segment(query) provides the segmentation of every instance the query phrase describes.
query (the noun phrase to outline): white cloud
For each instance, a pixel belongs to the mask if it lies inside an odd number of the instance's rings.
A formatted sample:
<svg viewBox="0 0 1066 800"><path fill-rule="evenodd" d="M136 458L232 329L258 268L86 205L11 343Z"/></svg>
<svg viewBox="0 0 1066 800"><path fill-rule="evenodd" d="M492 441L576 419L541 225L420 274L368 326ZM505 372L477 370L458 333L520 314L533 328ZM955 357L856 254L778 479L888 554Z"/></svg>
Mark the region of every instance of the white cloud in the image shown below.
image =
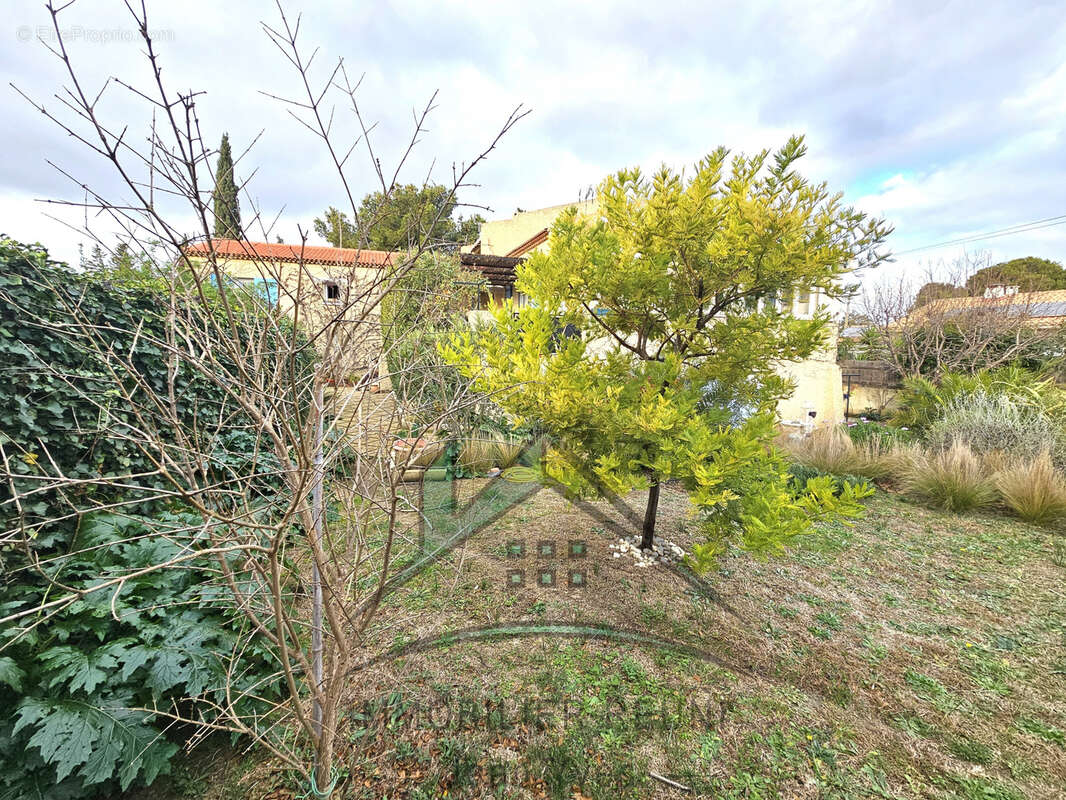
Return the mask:
<svg viewBox="0 0 1066 800"><path fill-rule="evenodd" d="M891 245L898 251L1061 213L1066 140L1066 8L1031 2L972 6L838 2L721 4L608 2L519 4L413 1L309 7L301 25L308 51L320 45L316 75L323 77L331 59L342 55L352 76L366 75L358 95L386 167L399 156L410 131L410 113L439 88L438 107L402 181L421 181L433 163L437 180L482 150L512 107L522 102L533 110L478 170L462 199L494 208L492 216L573 199L579 190L622 166L686 166L719 144L746 151L780 145L791 132L807 133L810 152L803 169L871 213L885 214L898 228ZM213 147L225 129L239 147L263 130L263 138L238 169L239 176L258 170L251 191L270 218L284 207L278 230L289 241L325 207L342 203L343 194L324 149L261 90L292 97L301 91L295 74L258 27L259 18L278 25L276 11L257 2L150 2L151 27L173 32L161 45L165 77L174 88L205 88L196 106L206 141ZM49 157L94 186L116 187L108 167L12 95L0 140L0 232L43 241L66 258L76 251L76 237L43 217L30 197L80 197L44 161ZM61 68L40 46L13 41L0 50L0 70L36 98L49 100L64 82ZM71 51L85 70L89 92L116 71L140 87L151 86L136 44L78 41ZM993 241L997 253L1066 258L1065 227ZM147 109L118 93L104 101L112 120L143 140ZM72 12L84 27L108 28L129 24L115 8L77 4ZM370 163L362 154L353 156L351 178L357 198L375 187ZM40 8L28 4L9 14L9 31L46 22ZM339 109L336 128L354 136L355 123Z"/></svg>

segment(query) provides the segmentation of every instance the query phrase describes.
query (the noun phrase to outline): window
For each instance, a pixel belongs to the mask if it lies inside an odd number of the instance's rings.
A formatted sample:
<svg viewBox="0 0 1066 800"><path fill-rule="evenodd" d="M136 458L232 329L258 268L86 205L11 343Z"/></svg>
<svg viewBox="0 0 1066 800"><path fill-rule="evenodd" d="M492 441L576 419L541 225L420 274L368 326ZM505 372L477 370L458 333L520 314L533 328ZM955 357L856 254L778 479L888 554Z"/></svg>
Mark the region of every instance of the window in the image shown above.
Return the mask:
<svg viewBox="0 0 1066 800"><path fill-rule="evenodd" d="M805 290L798 292L798 300L796 310L796 314L802 316L810 314L810 292Z"/></svg>
<svg viewBox="0 0 1066 800"><path fill-rule="evenodd" d="M323 298L326 303L331 304L339 304L342 300L341 284L337 281L330 280L323 283Z"/></svg>
<svg viewBox="0 0 1066 800"><path fill-rule="evenodd" d="M225 284L245 292L257 298L270 307L277 307L279 294L277 280L271 278L251 277L237 277L226 275ZM217 282L213 274L209 279L211 286L217 286Z"/></svg>

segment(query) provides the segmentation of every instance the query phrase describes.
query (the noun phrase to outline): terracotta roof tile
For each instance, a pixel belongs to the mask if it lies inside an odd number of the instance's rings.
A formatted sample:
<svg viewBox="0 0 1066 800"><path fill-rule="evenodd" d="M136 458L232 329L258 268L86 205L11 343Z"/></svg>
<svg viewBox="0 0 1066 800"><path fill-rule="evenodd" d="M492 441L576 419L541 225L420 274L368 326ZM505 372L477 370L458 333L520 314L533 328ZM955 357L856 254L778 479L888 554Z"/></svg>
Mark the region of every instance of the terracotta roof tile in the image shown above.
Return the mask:
<svg viewBox="0 0 1066 800"><path fill-rule="evenodd" d="M187 245L183 251L190 256L207 257L213 249L216 255L227 259L302 262L315 264L377 267L390 265L398 253L377 250L320 246L304 246L225 239L215 239L210 242L200 242Z"/></svg>
<svg viewBox="0 0 1066 800"><path fill-rule="evenodd" d="M931 309L950 310L959 310L975 308L993 308L1007 306L1018 306L1028 309L1032 315L1039 315L1039 312L1052 304L1066 303L1066 290L1050 290L1048 291L1022 292L1014 294L988 298L982 296L970 297L943 298L933 301L926 306Z"/></svg>

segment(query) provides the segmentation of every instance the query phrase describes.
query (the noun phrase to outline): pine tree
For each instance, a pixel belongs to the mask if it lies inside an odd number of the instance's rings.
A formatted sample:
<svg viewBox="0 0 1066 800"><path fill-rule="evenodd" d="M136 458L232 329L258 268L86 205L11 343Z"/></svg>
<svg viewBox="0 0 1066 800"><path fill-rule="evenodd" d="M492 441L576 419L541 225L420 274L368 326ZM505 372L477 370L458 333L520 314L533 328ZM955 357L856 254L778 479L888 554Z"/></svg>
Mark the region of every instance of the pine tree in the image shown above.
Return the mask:
<svg viewBox="0 0 1066 800"><path fill-rule="evenodd" d="M471 243L477 239L483 218L479 215L453 217L459 202L447 188L439 184L429 184L421 187L409 184L393 186L387 196L381 192L368 193L363 199L355 222L349 219L348 215L331 206L314 223L315 232L336 247L366 247L389 250L401 250L413 246L424 238L433 244L445 243L453 245Z"/></svg>
<svg viewBox="0 0 1066 800"><path fill-rule="evenodd" d="M214 234L220 238L237 239L241 237L240 211L231 150L227 133L223 133L216 170L216 186L214 194Z"/></svg>

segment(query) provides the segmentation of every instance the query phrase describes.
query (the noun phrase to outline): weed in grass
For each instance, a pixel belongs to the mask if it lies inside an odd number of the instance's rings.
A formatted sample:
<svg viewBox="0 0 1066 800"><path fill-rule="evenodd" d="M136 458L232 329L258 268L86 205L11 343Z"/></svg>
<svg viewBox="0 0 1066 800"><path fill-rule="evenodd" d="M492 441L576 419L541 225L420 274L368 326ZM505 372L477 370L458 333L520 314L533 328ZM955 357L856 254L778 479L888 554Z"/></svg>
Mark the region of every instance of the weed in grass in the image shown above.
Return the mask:
<svg viewBox="0 0 1066 800"><path fill-rule="evenodd" d="M936 679L910 669L904 672L904 680L914 691L916 696L931 703L940 710L949 710L958 706L958 702L951 693L941 682Z"/></svg>
<svg viewBox="0 0 1066 800"><path fill-rule="evenodd" d="M892 723L897 727L915 738L919 738L932 739L936 737L937 731L936 727L917 716L908 713L893 715L891 718Z"/></svg>
<svg viewBox="0 0 1066 800"><path fill-rule="evenodd" d="M987 765L992 763L994 756L993 752L987 745L963 736L949 738L947 748L952 754L961 759L976 764Z"/></svg>
<svg viewBox="0 0 1066 800"><path fill-rule="evenodd" d="M831 683L828 688L828 695L832 701L843 708L847 707L851 704L853 697L853 692L845 677Z"/></svg>
<svg viewBox="0 0 1066 800"><path fill-rule="evenodd" d="M394 759L400 762L414 760L418 754L419 750L415 747L413 743L406 739L399 739L396 743L393 754Z"/></svg>
<svg viewBox="0 0 1066 800"><path fill-rule="evenodd" d="M1014 788L997 781L977 776L970 777L960 776L953 776L952 780L958 795L963 800L1025 800L1024 796Z"/></svg>
<svg viewBox="0 0 1066 800"><path fill-rule="evenodd" d="M809 627L810 632L817 637L827 640L831 639L834 631L838 631L843 628L843 624L837 615L828 611L824 611L815 616L815 620L820 625Z"/></svg>
<svg viewBox="0 0 1066 800"><path fill-rule="evenodd" d="M817 524L803 540L800 554L817 554L827 556L837 556L852 547L855 532L849 527L838 522ZM813 559L819 563L825 563L827 559Z"/></svg>
<svg viewBox="0 0 1066 800"><path fill-rule="evenodd" d="M722 741L721 737L714 733L706 733L699 736L699 759L702 765L706 766L711 764L719 755L722 745Z"/></svg>
<svg viewBox="0 0 1066 800"><path fill-rule="evenodd" d="M1012 666L1008 658L980 647L963 648L962 655L962 670L969 675L975 683L985 689L1004 696L1011 692L1010 682L1020 677L1020 672Z"/></svg>
<svg viewBox="0 0 1066 800"><path fill-rule="evenodd" d="M1059 537L1053 543L1053 547L1052 562L1057 566L1066 567L1066 539Z"/></svg>
<svg viewBox="0 0 1066 800"><path fill-rule="evenodd" d="M886 646L880 643L873 642L869 637L864 637L861 644L865 651L864 657L873 664L879 664L884 661L888 654L888 650Z"/></svg>
<svg viewBox="0 0 1066 800"><path fill-rule="evenodd" d="M549 742L530 745L526 752L527 768L530 777L544 782L547 793L550 798L566 798L572 794L571 786L584 784L586 760L583 752L574 752L571 742Z"/></svg>
<svg viewBox="0 0 1066 800"><path fill-rule="evenodd" d="M661 622L666 618L667 612L665 606L659 604L654 606L646 604L641 605L641 619L647 625Z"/></svg>
<svg viewBox="0 0 1066 800"><path fill-rule="evenodd" d="M469 785L477 766L477 755L472 746L468 743L454 737L445 737L439 741L439 762L448 780L453 788L459 789Z"/></svg>
<svg viewBox="0 0 1066 800"><path fill-rule="evenodd" d="M630 681L647 681L647 675L642 665L630 656L626 655L619 665L619 669L626 679Z"/></svg>
<svg viewBox="0 0 1066 800"><path fill-rule="evenodd" d="M783 629L775 627L769 620L762 625L761 630L771 639L776 641L781 639L784 637L784 633Z"/></svg>
<svg viewBox="0 0 1066 800"><path fill-rule="evenodd" d="M1022 731L1033 735L1041 739L1046 742L1057 745L1062 748L1066 748L1066 732L1032 717L1023 717L1015 722L1016 727Z"/></svg>

